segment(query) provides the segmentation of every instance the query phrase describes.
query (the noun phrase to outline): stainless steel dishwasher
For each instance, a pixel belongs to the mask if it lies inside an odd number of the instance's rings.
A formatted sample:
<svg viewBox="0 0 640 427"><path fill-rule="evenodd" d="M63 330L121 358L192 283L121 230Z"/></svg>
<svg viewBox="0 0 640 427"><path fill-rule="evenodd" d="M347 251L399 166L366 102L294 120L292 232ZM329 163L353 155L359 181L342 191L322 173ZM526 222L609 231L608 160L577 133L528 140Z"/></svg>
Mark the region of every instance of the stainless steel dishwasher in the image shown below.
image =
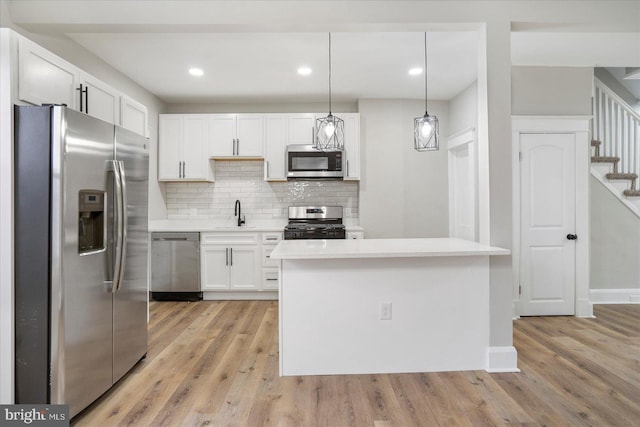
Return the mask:
<svg viewBox="0 0 640 427"><path fill-rule="evenodd" d="M202 300L202 294L200 282L200 234L191 232L187 233L179 232L156 232L151 234L151 250L152 256L151 265L152 269L151 276L151 298L155 300L176 301L193 301Z"/></svg>

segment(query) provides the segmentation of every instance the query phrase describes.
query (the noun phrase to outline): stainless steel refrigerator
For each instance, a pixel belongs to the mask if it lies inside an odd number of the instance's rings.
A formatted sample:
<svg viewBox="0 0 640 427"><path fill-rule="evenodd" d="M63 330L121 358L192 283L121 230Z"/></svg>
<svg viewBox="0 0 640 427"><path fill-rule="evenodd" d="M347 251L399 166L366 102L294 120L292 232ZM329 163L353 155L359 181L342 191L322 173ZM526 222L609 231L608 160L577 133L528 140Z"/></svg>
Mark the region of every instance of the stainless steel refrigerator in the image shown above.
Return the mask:
<svg viewBox="0 0 640 427"><path fill-rule="evenodd" d="M148 140L129 131L62 106L25 107L14 106L15 196L14 208L15 220L15 403L34 404L39 403L68 404L71 418L105 392L147 354L148 158Z"/></svg>

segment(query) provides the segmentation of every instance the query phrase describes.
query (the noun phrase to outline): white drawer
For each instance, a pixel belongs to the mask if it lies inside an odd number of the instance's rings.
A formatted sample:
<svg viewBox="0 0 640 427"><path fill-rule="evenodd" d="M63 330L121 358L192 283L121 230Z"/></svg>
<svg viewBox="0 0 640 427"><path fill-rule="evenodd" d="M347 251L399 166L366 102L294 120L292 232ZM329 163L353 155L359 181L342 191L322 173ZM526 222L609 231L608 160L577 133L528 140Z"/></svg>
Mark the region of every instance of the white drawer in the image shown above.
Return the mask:
<svg viewBox="0 0 640 427"><path fill-rule="evenodd" d="M278 261L270 259L271 252L275 249L275 245L273 246L263 246L262 249L262 263L263 267L278 267L279 265Z"/></svg>
<svg viewBox="0 0 640 427"><path fill-rule="evenodd" d="M262 243L265 244L276 244L283 239L283 233L281 232L266 232L262 233Z"/></svg>
<svg viewBox="0 0 640 427"><path fill-rule="evenodd" d="M278 269L270 268L262 270L263 281L262 286L263 289L275 290L279 289L279 274Z"/></svg>
<svg viewBox="0 0 640 427"><path fill-rule="evenodd" d="M241 244L248 244L257 245L259 241L259 233L234 232L213 233L201 233L201 244L228 244L232 245Z"/></svg>
<svg viewBox="0 0 640 427"><path fill-rule="evenodd" d="M364 232L362 231L348 231L346 234L346 239L363 239L364 237Z"/></svg>

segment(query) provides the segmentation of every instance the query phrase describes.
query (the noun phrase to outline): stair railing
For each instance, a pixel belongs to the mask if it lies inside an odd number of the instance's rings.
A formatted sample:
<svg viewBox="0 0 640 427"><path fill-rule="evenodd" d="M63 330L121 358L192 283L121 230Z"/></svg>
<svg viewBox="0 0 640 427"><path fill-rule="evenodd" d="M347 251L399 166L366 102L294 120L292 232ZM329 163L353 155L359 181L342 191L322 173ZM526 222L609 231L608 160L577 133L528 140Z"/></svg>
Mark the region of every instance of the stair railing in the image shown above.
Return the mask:
<svg viewBox="0 0 640 427"><path fill-rule="evenodd" d="M594 78L593 114L592 129L593 139L601 141L600 156L619 157L618 172L625 173L634 173L640 175L640 115L634 110L621 98L599 80Z"/></svg>

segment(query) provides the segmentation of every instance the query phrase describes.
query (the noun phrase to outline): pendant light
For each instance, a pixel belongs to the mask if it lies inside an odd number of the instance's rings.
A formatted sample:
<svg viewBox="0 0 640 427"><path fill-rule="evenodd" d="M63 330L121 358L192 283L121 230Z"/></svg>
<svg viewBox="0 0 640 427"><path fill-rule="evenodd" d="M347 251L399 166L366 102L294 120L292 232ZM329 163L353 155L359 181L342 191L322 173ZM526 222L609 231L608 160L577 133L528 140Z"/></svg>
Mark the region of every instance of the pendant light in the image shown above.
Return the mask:
<svg viewBox="0 0 640 427"><path fill-rule="evenodd" d="M439 123L436 116L430 116L427 111L427 34L425 31L424 38L424 49L425 65L424 69L425 81L425 113L423 117L418 117L414 119L414 147L416 151L434 151L439 149Z"/></svg>
<svg viewBox="0 0 640 427"><path fill-rule="evenodd" d="M325 117L316 119L315 134L315 147L320 150L342 150L344 146L344 121L340 118L332 115L331 106L331 33L329 33L329 114Z"/></svg>

